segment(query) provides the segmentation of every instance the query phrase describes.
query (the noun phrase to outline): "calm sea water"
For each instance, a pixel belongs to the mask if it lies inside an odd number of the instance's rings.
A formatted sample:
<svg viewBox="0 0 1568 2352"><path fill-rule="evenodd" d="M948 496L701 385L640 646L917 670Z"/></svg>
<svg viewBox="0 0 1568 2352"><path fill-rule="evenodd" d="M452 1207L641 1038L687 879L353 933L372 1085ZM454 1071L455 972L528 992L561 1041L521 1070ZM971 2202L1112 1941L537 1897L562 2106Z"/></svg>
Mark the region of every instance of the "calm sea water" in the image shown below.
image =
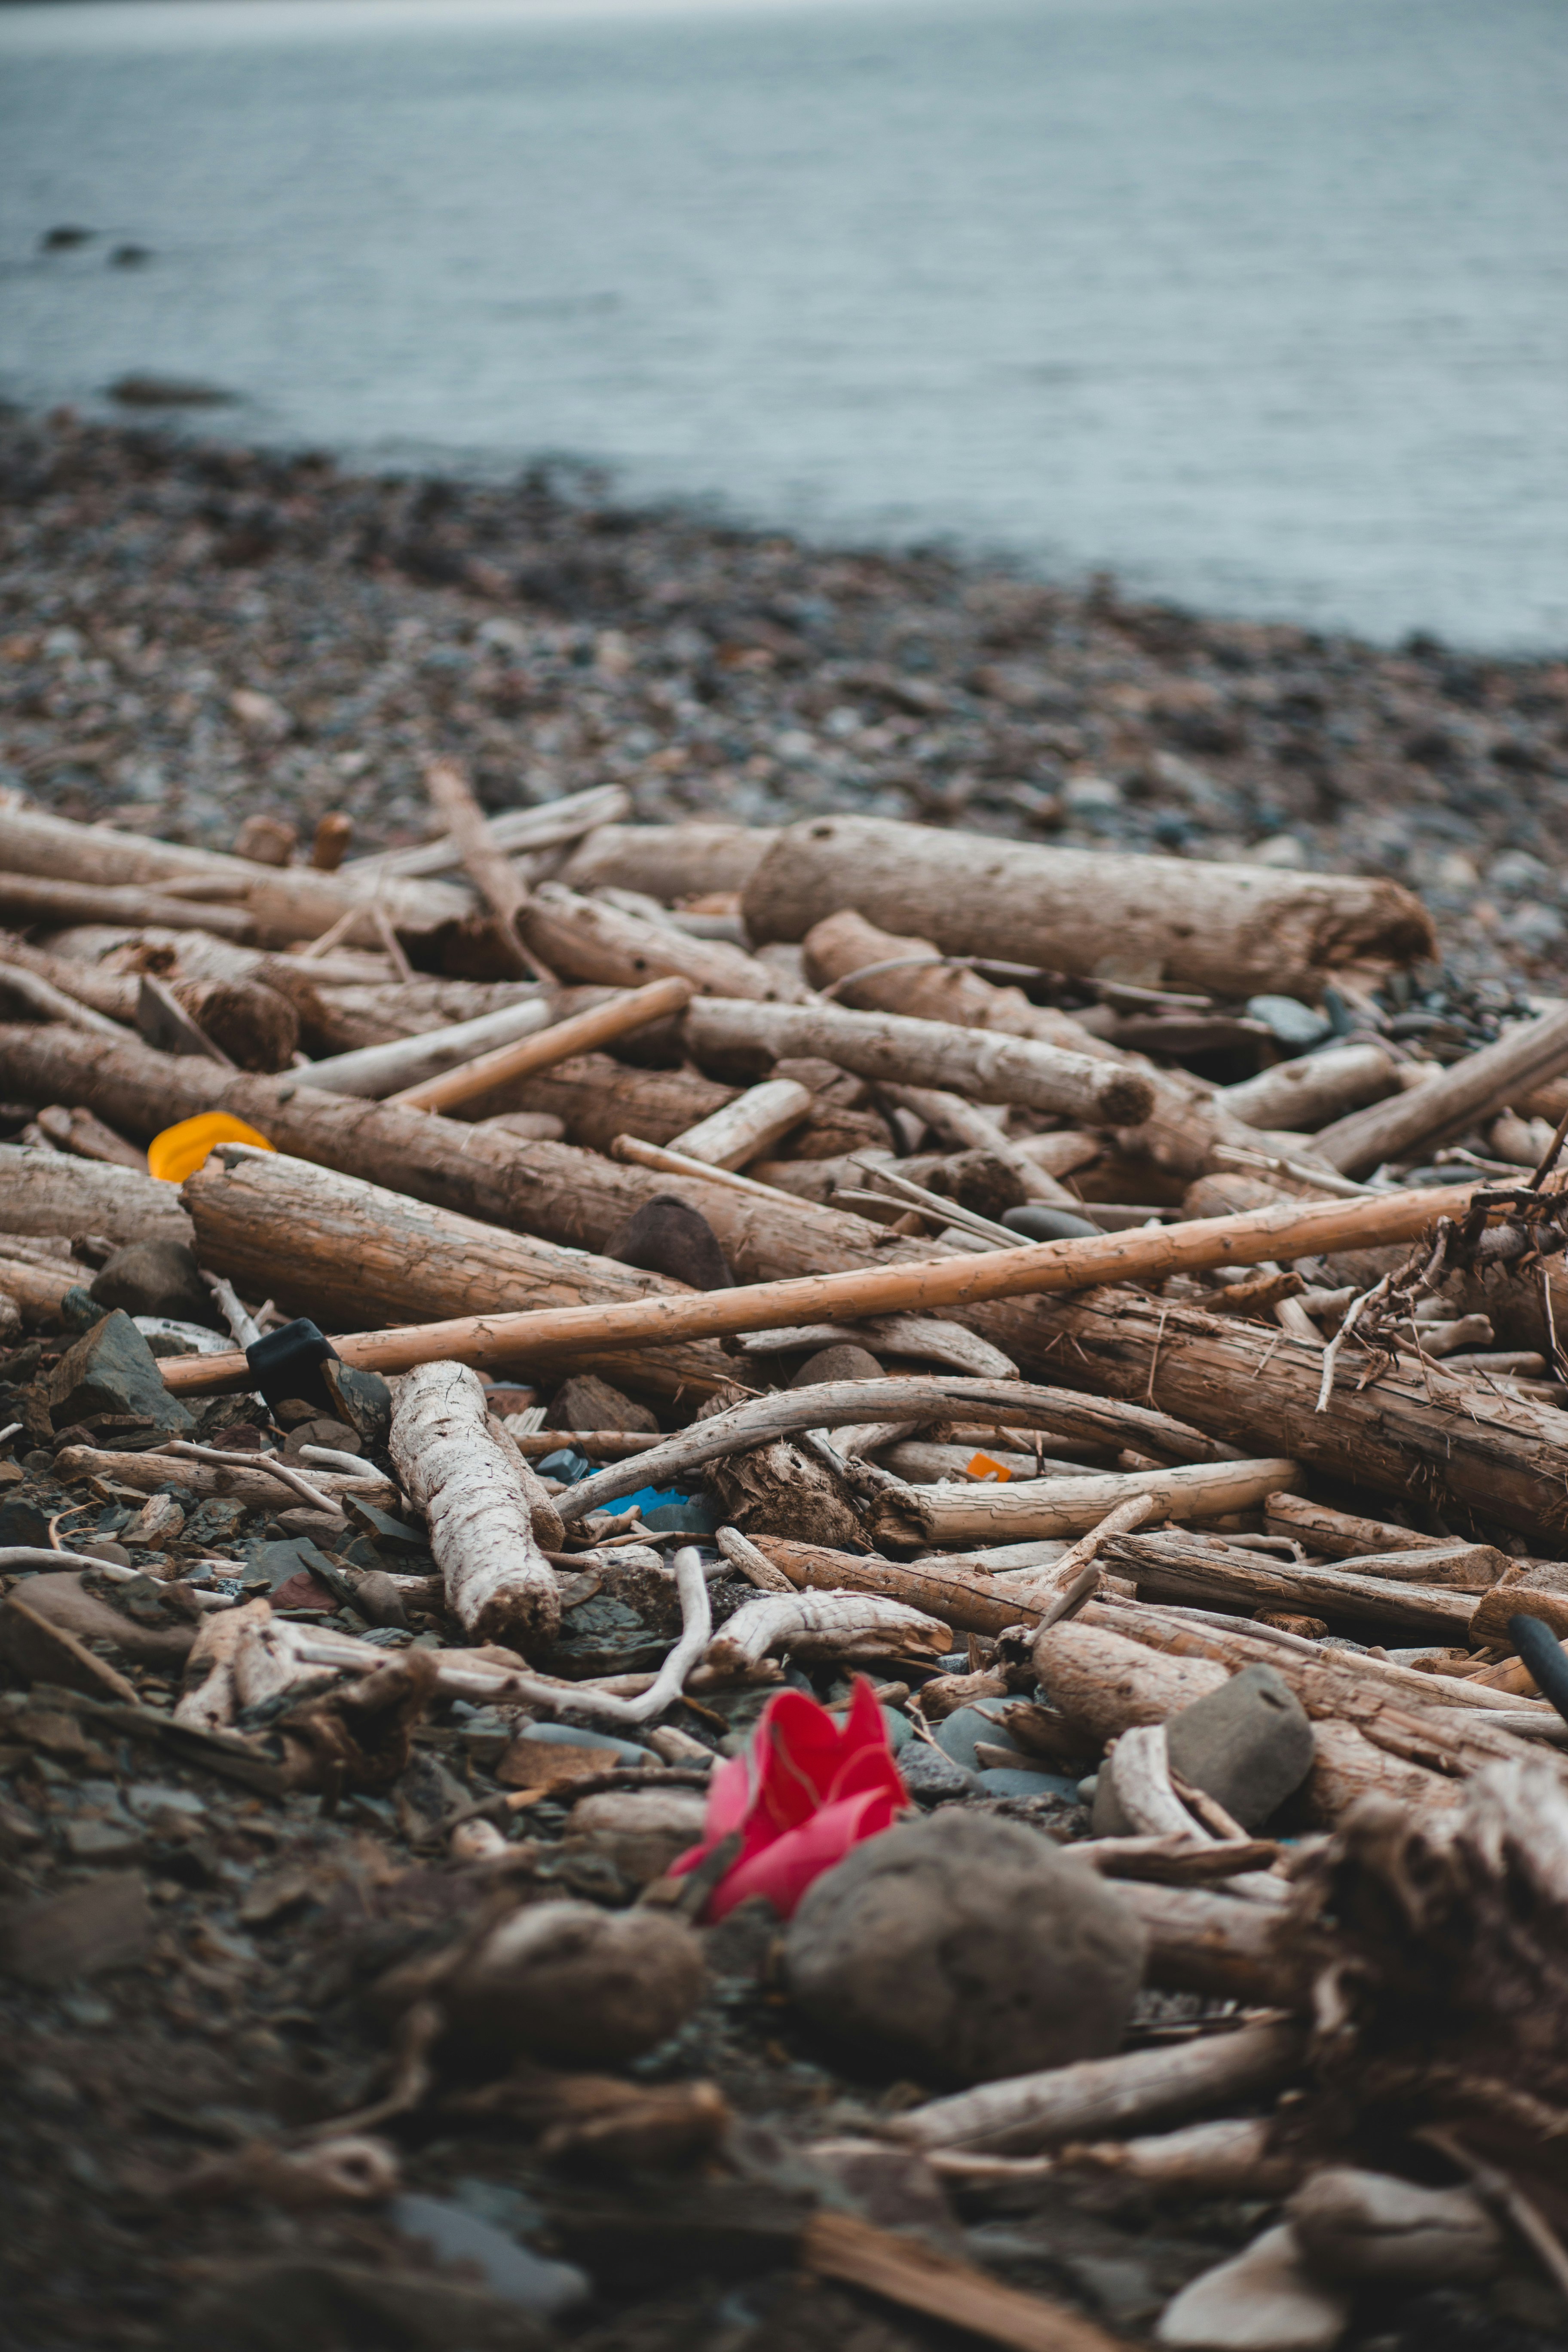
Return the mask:
<svg viewBox="0 0 1568 2352"><path fill-rule="evenodd" d="M1058 576L1107 565L1131 583L1203 607L1349 625L1387 640L1420 627L1479 646L1568 644L1568 13L1558 0L849 0L836 5L474 5L460 0L114 0L114 4L0 9L0 391L17 401L93 400L128 371L200 378L243 395L206 430L331 446L357 459L496 469L546 451L608 462L627 494L713 498L730 513L829 536L1003 548ZM40 236L65 222L100 232L76 250L42 254ZM109 265L121 242L152 250L142 268Z"/></svg>

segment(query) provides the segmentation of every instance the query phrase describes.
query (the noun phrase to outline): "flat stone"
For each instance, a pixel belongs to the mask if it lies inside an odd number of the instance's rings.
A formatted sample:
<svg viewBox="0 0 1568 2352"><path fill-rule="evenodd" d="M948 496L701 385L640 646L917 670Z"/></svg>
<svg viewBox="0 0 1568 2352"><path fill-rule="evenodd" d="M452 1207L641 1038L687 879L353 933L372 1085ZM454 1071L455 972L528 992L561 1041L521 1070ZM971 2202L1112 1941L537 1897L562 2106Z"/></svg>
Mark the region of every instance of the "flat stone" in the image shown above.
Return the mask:
<svg viewBox="0 0 1568 2352"><path fill-rule="evenodd" d="M1076 1783L1063 1777L1027 1769L990 1767L983 1769L977 1774L977 1784L981 1792L991 1797L1026 1800L1050 1795L1076 1801Z"/></svg>
<svg viewBox="0 0 1568 2352"><path fill-rule="evenodd" d="M899 1770L910 1795L920 1804L932 1806L957 1800L974 1791L978 1784L976 1775L962 1767L943 1751L922 1740L910 1741L899 1759Z"/></svg>
<svg viewBox="0 0 1568 2352"><path fill-rule="evenodd" d="M989 1813L947 1811L890 1831L858 1846L808 1888L787 1930L784 1955L790 1990L805 2015L837 2042L917 2080L969 2084L1108 2054L1118 2048L1142 1980L1147 1937L1121 1892L1036 1831Z"/></svg>
<svg viewBox="0 0 1568 2352"><path fill-rule="evenodd" d="M1180 2352L1331 2352L1348 2326L1352 2298L1306 2272L1292 2228L1286 2224L1268 2229L1240 2254L1199 2276L1173 2299L1157 2325L1155 2340Z"/></svg>
<svg viewBox="0 0 1568 2352"><path fill-rule="evenodd" d="M605 1257L685 1283L694 1289L707 1291L732 1286L733 1278L714 1231L701 1213L676 1195L658 1195L645 1203L607 1239L603 1251Z"/></svg>
<svg viewBox="0 0 1568 2352"><path fill-rule="evenodd" d="M91 1298L107 1308L213 1328L218 1321L212 1296L202 1279L194 1252L187 1245L170 1239L143 1239L114 1251L89 1285Z"/></svg>
<svg viewBox="0 0 1568 2352"><path fill-rule="evenodd" d="M74 1821L67 1824L64 1840L72 1859L84 1864L125 1863L141 1855L144 1843L143 1832L132 1823L110 1820Z"/></svg>
<svg viewBox="0 0 1568 2352"><path fill-rule="evenodd" d="M50 1379L46 1397L54 1425L58 1430L101 1412L145 1416L158 1431L172 1434L187 1433L193 1425L192 1416L165 1387L147 1343L126 1311L116 1309L104 1317L67 1351Z"/></svg>

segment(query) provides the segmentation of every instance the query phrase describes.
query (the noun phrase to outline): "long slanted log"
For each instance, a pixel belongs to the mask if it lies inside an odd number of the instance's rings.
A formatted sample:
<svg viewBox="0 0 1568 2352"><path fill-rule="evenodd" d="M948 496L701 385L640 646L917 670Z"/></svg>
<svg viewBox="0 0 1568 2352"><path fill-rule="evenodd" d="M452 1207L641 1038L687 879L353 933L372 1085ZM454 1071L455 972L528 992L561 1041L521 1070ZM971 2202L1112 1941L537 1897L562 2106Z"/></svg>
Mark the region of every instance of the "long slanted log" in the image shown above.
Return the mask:
<svg viewBox="0 0 1568 2352"><path fill-rule="evenodd" d="M650 1144L667 1147L681 1133L738 1099L742 1090L717 1083L690 1069L645 1069L626 1066L604 1053L579 1054L557 1066L512 1081L481 1101L457 1108L458 1117L491 1116L505 1112L541 1112L561 1119L569 1144L608 1155L617 1134L626 1133Z"/></svg>
<svg viewBox="0 0 1568 2352"><path fill-rule="evenodd" d="M72 880L0 872L0 919L25 926L121 925L138 929L153 925L172 931L198 927L234 940L247 940L255 936L255 923L247 908L181 898L131 886L105 887Z"/></svg>
<svg viewBox="0 0 1568 2352"><path fill-rule="evenodd" d="M549 1027L552 1015L549 1000L542 994L460 1023L349 1052L312 1063L304 1075L311 1086L329 1092L382 1099L448 1071L474 1056Z"/></svg>
<svg viewBox="0 0 1568 2352"><path fill-rule="evenodd" d="M505 1436L488 1421L484 1388L475 1373L461 1365L430 1362L400 1384L394 1404L389 1448L402 1485L427 1518L432 1551L445 1579L448 1605L472 1640L521 1646L526 1654L550 1645L560 1624L560 1593L554 1572L534 1538L533 1521L538 1483Z"/></svg>
<svg viewBox="0 0 1568 2352"><path fill-rule="evenodd" d="M497 919L498 950L514 971L549 982L554 975L521 944L519 919L528 899L527 883L492 835L487 818L460 766L454 760L437 759L426 769L426 788L434 806L447 826L447 835L477 891Z"/></svg>
<svg viewBox="0 0 1568 2352"><path fill-rule="evenodd" d="M766 1081L750 1088L723 1108L672 1139L670 1148L690 1159L730 1171L740 1170L772 1148L810 1114L815 1098L808 1088L788 1078Z"/></svg>
<svg viewBox="0 0 1568 2352"><path fill-rule="evenodd" d="M700 998L686 1014L686 1035L698 1061L732 1070L734 1065L769 1064L781 1057L820 1056L861 1077L956 1091L985 1101L1017 1103L1109 1125L1132 1125L1148 1116L1153 1096L1148 1082L1137 1072L1034 1041L889 1014L846 1013L836 1007L769 1005Z"/></svg>
<svg viewBox="0 0 1568 2352"><path fill-rule="evenodd" d="M1354 1177L1415 1150L1439 1143L1518 1099L1568 1067L1568 1006L1563 1006L1509 1029L1493 1044L1449 1066L1434 1081L1342 1118L1314 1139L1313 1151L1340 1171Z"/></svg>
<svg viewBox="0 0 1568 2352"><path fill-rule="evenodd" d="M390 1098L393 1107L438 1112L495 1095L500 1088L679 1012L689 998L690 982L679 975L670 975L649 982L460 1064L437 1076L401 1089Z"/></svg>
<svg viewBox="0 0 1568 2352"><path fill-rule="evenodd" d="M245 1296L274 1296L282 1305L342 1324L613 1301L680 1290L663 1277L512 1234L286 1155L237 1157L230 1167L216 1156L187 1181L183 1192L202 1263L228 1274ZM702 1397L733 1383L734 1364L715 1341L700 1341L657 1349L586 1352L574 1369L596 1371L622 1387L657 1395Z"/></svg>
<svg viewBox="0 0 1568 2352"><path fill-rule="evenodd" d="M117 1244L146 1239L164 1239L190 1244L191 1225L174 1188L132 1170L31 1145L0 1145L0 1218L8 1231L26 1234L100 1235ZM39 1098L46 1102L57 1098L46 1090Z"/></svg>
<svg viewBox="0 0 1568 2352"><path fill-rule="evenodd" d="M826 917L848 905L889 930L918 933L948 952L995 957L1089 977L1112 957L1169 981L1207 989L1228 999L1273 991L1313 998L1337 968L1368 960L1407 961L1436 952L1432 921L1416 898L1398 886L1375 879L1100 852L1046 848L885 819L834 815L805 820L782 831L744 887L743 905L749 930L757 940L799 940Z"/></svg>
<svg viewBox="0 0 1568 2352"><path fill-rule="evenodd" d="M1126 1474L1020 1479L1001 1486L984 1482L910 1487L878 1496L871 1523L878 1541L992 1545L1047 1537L1075 1537L1090 1532L1118 1505L1135 1496L1147 1496L1162 1517L1181 1519L1221 1517L1257 1507L1269 1493L1300 1478L1298 1465L1276 1458Z"/></svg>
<svg viewBox="0 0 1568 2352"><path fill-rule="evenodd" d="M749 1539L757 1550L797 1589L868 1591L896 1598L962 1631L994 1635L1021 1624L1029 1628L1039 1622L1043 1610L998 1588L988 1575L951 1562L897 1563L873 1555L858 1555L756 1533Z"/></svg>
<svg viewBox="0 0 1568 2352"><path fill-rule="evenodd" d="M281 946L320 935L357 907L366 909L348 935L369 946L380 943L370 908L378 905L399 931L426 938L474 928L477 910L472 893L437 882L385 879L360 867L327 874L307 866L267 867L245 859L155 840L145 835L80 824L30 808L0 809L0 876L45 877L70 887L132 887L144 894L172 883L208 885L233 902L228 906L204 905L196 914L189 898L175 915L142 913L120 919L171 923L197 919L216 931L251 933L262 943ZM59 919L114 920L114 916L83 914Z"/></svg>
<svg viewBox="0 0 1568 2352"><path fill-rule="evenodd" d="M1331 1119L1400 1091L1399 1067L1389 1052L1379 1044L1352 1044L1279 1064L1246 1081L1221 1089L1215 1100L1234 1118L1258 1129L1289 1131L1316 1130Z"/></svg>

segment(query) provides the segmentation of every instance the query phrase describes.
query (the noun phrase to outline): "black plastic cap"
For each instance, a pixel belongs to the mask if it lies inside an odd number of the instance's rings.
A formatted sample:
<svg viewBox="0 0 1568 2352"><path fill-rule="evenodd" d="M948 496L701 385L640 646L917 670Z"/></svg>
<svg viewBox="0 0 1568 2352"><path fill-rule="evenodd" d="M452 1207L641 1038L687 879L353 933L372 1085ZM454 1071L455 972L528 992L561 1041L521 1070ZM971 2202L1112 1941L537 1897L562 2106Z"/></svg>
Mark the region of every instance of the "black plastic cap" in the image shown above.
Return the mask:
<svg viewBox="0 0 1568 2352"><path fill-rule="evenodd" d="M337 1410L323 1381L321 1367L325 1361L337 1360L335 1350L313 1321L300 1317L259 1339L246 1350L247 1360L260 1392L272 1409L293 1397L320 1406L324 1415L335 1415Z"/></svg>

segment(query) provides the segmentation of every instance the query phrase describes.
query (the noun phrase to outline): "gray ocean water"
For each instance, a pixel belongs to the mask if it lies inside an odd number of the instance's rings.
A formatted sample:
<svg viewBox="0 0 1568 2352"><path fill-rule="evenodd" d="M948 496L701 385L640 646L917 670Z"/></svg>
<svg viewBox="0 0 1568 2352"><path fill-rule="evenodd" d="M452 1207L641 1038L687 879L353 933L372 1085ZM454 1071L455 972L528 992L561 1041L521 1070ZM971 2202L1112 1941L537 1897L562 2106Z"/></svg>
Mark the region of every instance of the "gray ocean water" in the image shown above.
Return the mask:
<svg viewBox="0 0 1568 2352"><path fill-rule="evenodd" d="M1107 566L1131 585L1199 607L1510 649L1568 644L1568 14L1560 0L897 0L611 12L445 0L96 0L0 9L0 393L16 401L94 401L128 371L198 378L243 395L200 423L236 437L330 446L357 460L496 469L548 452L606 462L626 495L712 499L729 514L827 536L1005 550L1058 577ZM41 253L41 235L65 222L99 232L74 250ZM112 268L108 250L132 241L152 252L143 268Z"/></svg>

